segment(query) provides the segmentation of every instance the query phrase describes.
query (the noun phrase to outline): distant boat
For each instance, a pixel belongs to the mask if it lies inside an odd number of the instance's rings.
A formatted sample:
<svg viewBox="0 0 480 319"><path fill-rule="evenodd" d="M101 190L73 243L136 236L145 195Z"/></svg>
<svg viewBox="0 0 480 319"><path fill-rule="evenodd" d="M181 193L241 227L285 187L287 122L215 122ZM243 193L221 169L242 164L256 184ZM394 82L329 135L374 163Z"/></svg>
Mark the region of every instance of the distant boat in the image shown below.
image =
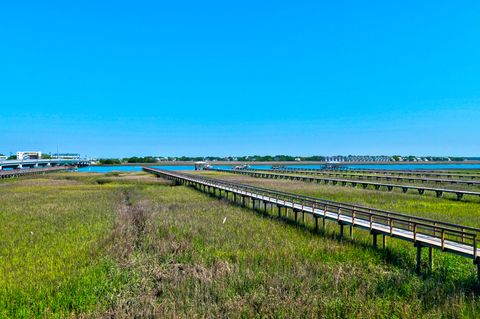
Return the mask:
<svg viewBox="0 0 480 319"><path fill-rule="evenodd" d="M235 170L243 170L251 168L249 167L251 166L245 164L243 165L238 165L233 168Z"/></svg>
<svg viewBox="0 0 480 319"><path fill-rule="evenodd" d="M202 170L211 168L211 164L210 166L207 162L203 161L199 161L194 163L195 164L194 167L195 165L195 170Z"/></svg>

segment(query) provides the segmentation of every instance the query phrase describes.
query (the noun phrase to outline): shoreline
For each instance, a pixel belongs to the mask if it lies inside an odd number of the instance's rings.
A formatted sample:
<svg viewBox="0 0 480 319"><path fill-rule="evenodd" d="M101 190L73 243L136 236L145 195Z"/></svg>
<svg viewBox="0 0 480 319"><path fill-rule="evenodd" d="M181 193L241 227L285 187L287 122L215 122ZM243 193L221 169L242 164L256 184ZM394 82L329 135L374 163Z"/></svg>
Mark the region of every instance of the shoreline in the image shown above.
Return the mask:
<svg viewBox="0 0 480 319"><path fill-rule="evenodd" d="M247 162L233 161L207 161L205 162L211 165L224 165L228 166L243 165L287 165L291 166L298 165L323 165L328 164L351 165L421 165L456 164L480 164L480 161L477 160L473 161L443 161L421 162L408 161L400 162L352 162L330 163L322 161L277 161L259 162L251 161ZM103 166L107 167L112 166L193 166L196 161L163 161L165 162L149 163L131 163L109 164L94 164L90 166Z"/></svg>

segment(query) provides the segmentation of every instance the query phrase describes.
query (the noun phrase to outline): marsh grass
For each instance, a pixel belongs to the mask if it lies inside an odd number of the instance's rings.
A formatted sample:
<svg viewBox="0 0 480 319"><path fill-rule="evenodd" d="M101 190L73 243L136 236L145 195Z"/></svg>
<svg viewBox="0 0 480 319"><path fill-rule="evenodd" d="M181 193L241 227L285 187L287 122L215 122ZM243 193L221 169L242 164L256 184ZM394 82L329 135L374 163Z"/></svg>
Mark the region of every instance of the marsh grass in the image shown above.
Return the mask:
<svg viewBox="0 0 480 319"><path fill-rule="evenodd" d="M336 226L329 224L325 234L313 234L311 224L301 226L233 205L225 201L213 198L184 187L149 187L141 191L148 204L141 205L151 210L149 232L145 233L142 249L138 251L131 271L139 274L134 294L127 288L118 305L108 312L117 316L129 316L140 311L145 314L161 317L323 317L331 318L371 317L388 317L409 318L446 316L450 317L475 316L479 309L473 289L474 279L470 265L461 259L441 259L436 274L419 277L413 273L413 248L392 241L392 248L386 251L372 249L366 237L358 232L354 241L340 240L336 235ZM462 275L448 275L450 263L463 262L465 266Z"/></svg>
<svg viewBox="0 0 480 319"><path fill-rule="evenodd" d="M113 286L108 279L115 265L103 254L102 241L109 233L115 214L112 208L117 196L108 190L87 187L66 181L52 180L45 181L37 179L30 180L26 179L13 182L10 187L3 187L0 196L0 232L2 236L0 243L0 317L39 317L81 312L86 312L97 307L99 297L106 295Z"/></svg>
<svg viewBox="0 0 480 319"><path fill-rule="evenodd" d="M414 275L413 247L396 240L389 241L387 250L371 248L369 236L363 232L354 232L354 240L339 239L337 225L328 222L325 232L314 233L312 221L307 218L305 224L297 225L285 218L278 219L271 214L240 207L183 186L173 186L168 182L141 174L122 174L118 176L91 175L81 176L66 173L49 175L43 186L25 180L13 182L3 187L0 196L0 227L3 235L0 244L2 277L0 283L0 314L4 317L66 317L71 316L128 318L135 317L165 317L196 318L205 317L366 318L476 317L479 313L479 299L474 290L475 278L472 265L465 259L436 253L436 269L432 274ZM338 193L339 187L332 191L304 188L304 184L297 189L291 184L276 184L271 186L341 199L372 202L364 193ZM376 204L388 205L389 198L379 198ZM400 199L393 197L394 205L401 205ZM97 183L102 179L108 179L107 183Z"/></svg>

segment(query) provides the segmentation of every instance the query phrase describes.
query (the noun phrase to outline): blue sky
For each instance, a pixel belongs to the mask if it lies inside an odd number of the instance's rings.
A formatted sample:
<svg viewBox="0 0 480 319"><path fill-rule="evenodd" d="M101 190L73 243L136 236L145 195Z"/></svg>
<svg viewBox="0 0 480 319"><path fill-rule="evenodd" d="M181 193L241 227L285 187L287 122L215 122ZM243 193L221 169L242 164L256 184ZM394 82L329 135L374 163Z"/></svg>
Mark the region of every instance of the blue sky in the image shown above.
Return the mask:
<svg viewBox="0 0 480 319"><path fill-rule="evenodd" d="M0 153L7 153L19 150L35 150L73 152L94 156L162 155L335 154L399 154L480 156L480 5L478 1L177 1L19 1L2 2L0 11Z"/></svg>

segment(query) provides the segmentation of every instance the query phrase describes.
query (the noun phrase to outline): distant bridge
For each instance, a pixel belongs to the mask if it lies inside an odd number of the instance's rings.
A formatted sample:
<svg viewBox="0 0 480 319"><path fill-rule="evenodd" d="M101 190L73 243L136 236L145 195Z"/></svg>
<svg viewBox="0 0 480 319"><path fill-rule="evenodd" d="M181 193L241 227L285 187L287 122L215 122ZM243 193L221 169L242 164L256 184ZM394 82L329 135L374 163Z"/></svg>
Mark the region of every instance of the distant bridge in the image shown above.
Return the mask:
<svg viewBox="0 0 480 319"><path fill-rule="evenodd" d="M26 159L24 160L8 160L0 161L0 170L11 169L36 168L46 167L65 166L74 166L81 167L90 165L92 161L85 159Z"/></svg>

